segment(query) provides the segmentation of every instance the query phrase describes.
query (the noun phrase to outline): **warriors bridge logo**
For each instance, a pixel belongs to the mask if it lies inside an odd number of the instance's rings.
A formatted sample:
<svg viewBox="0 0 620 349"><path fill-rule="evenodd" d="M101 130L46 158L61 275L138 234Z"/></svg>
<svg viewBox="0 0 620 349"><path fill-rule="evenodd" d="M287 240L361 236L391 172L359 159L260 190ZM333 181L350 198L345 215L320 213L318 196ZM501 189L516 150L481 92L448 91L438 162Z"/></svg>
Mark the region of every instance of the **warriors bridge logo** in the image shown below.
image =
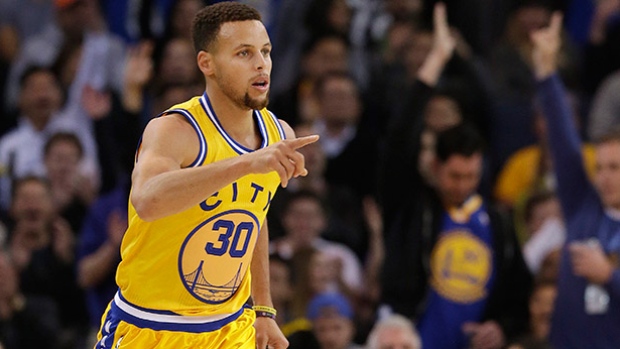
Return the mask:
<svg viewBox="0 0 620 349"><path fill-rule="evenodd" d="M210 218L192 230L183 243L179 255L178 267L181 280L188 291L195 297L204 302L212 304L220 304L231 298L240 286L250 264L260 228L257 218L251 213L244 210L230 210L218 214Z"/></svg>

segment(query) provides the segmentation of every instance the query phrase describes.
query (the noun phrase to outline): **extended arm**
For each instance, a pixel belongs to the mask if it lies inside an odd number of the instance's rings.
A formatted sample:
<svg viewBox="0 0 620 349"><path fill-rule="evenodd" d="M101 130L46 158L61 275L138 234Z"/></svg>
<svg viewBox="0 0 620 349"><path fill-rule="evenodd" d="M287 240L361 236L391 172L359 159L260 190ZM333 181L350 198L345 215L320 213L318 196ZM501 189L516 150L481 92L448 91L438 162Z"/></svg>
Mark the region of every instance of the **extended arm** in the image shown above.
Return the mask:
<svg viewBox="0 0 620 349"><path fill-rule="evenodd" d="M567 100L565 89L557 73L557 58L561 42L562 15L556 12L552 17L549 27L540 29L532 33L531 38L534 48L532 54L535 75L538 82L537 94L545 117L547 121L547 129L553 164L558 182L558 192L566 218L571 217L591 188L582 160L581 141L575 125L573 114Z"/></svg>
<svg viewBox="0 0 620 349"><path fill-rule="evenodd" d="M440 2L435 5L434 12L434 31L433 46L417 73L417 78L410 90L410 99L405 112L395 116L388 127L388 136L386 140L386 147L383 153L381 176L381 205L384 209L385 219L388 223L394 219L391 215L392 211L400 209L400 199L404 195L417 195L421 180L417 167L421 133L423 129L423 122L422 113L432 95L445 66L451 57L455 46L455 41L449 30L445 5Z"/></svg>
<svg viewBox="0 0 620 349"><path fill-rule="evenodd" d="M179 115L175 114L154 119L146 126L138 159L132 175L133 187L131 200L138 214L142 219L150 221L180 212L198 204L226 185L243 176L253 173L267 173L275 170L279 175L283 186L287 185L289 178L306 175L303 156L296 149L319 139L316 135L293 139L286 139L270 146L250 153L194 168L186 168L196 156L199 148L198 141L194 129Z"/></svg>

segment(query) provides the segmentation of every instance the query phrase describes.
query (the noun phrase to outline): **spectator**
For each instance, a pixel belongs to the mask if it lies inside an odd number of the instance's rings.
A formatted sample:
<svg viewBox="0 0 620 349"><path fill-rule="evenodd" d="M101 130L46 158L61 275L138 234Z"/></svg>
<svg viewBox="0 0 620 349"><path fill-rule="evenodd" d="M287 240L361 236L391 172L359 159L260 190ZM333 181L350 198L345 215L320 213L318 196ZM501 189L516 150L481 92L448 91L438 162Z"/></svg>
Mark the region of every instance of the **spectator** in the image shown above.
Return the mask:
<svg viewBox="0 0 620 349"><path fill-rule="evenodd" d="M311 331L296 332L295 336L290 338L290 349L318 348L319 349L360 349L362 347L352 342L355 334L354 317L355 315L354 310L348 299L341 293L327 292L325 293L317 294L310 302L307 309L306 316L312 323L312 327Z"/></svg>
<svg viewBox="0 0 620 349"><path fill-rule="evenodd" d="M55 213L50 185L43 179L36 177L24 177L15 183L11 208L11 217L13 221L11 232L10 251L15 266L20 276L20 289L26 294L51 297L58 307L61 324L61 329L56 335L62 348L67 348L81 344L85 337L87 320L86 309L83 294L76 281L75 268L75 238L68 223Z"/></svg>
<svg viewBox="0 0 620 349"><path fill-rule="evenodd" d="M45 144L44 153L44 159L46 170L46 175L49 181L53 195L54 205L57 211L70 225L74 233L79 233L84 218L89 207L97 195L97 193L90 179L85 177L79 173L79 167L80 163L83 158L83 150L82 145L79 139L75 134L66 132L59 132L52 135Z"/></svg>
<svg viewBox="0 0 620 349"><path fill-rule="evenodd" d="M491 132L489 141L492 154L492 173L494 177L504 164L508 157L520 148L536 143L536 135L531 127L534 113L533 99L535 92L535 82L531 75L531 54L532 46L529 39L530 32L546 24L555 5L553 1L541 0L529 0L525 1L515 1L506 21L503 33L499 41L492 47L486 63L493 94L493 117L490 128ZM578 55L568 39L562 47L562 61L561 71L564 76L578 77L577 60Z"/></svg>
<svg viewBox="0 0 620 349"><path fill-rule="evenodd" d="M347 291L356 294L361 291L362 283L362 263L352 250L346 245L324 239L322 235L326 230L328 222L328 216L322 201L315 193L308 191L300 191L290 196L281 217L282 225L285 235L270 242L270 251L278 254L287 259L291 258L300 250L307 248L314 248L320 251L326 260L333 260L340 266L339 275L344 284L342 286L346 287Z"/></svg>
<svg viewBox="0 0 620 349"><path fill-rule="evenodd" d="M532 294L529 301L530 323L530 332L531 336L541 341L547 342L548 341L555 301L557 296L557 284L555 280L551 280L539 279L534 286Z"/></svg>
<svg viewBox="0 0 620 349"><path fill-rule="evenodd" d="M566 222L567 235L566 244L561 252L561 262L558 280L558 294L552 322L550 338L553 346L561 349L582 348L615 348L620 341L620 270L615 260L620 252L620 185L620 134L613 130L606 136L595 142L597 170L592 184L581 162L581 140L572 121L571 109L565 98L564 86L558 75L558 56L561 43L562 13L554 13L549 26L535 31L531 36L533 47L532 58L537 86L537 94L547 120L553 165L557 169L558 195Z"/></svg>
<svg viewBox="0 0 620 349"><path fill-rule="evenodd" d="M523 252L524 258L532 274L537 275L544 260L552 251L562 247L565 241L566 235L564 221L561 212L559 201L554 192L542 191L533 194L526 203L525 214L525 224L526 228L523 247Z"/></svg>
<svg viewBox="0 0 620 349"><path fill-rule="evenodd" d="M292 83L280 92L274 91L270 104L273 112L294 127L303 122L313 122L319 115L318 103L314 87L319 78L329 72L350 72L350 49L346 39L339 35L333 33L310 38L305 44L300 61L299 73Z"/></svg>
<svg viewBox="0 0 620 349"><path fill-rule="evenodd" d="M72 87L74 91L67 91L68 105L72 105L76 108L81 107L81 94L84 86L89 85L97 89L110 88L119 92L122 85L122 77L124 58L124 43L121 38L109 33L99 10L97 0L54 0L54 20L48 27L24 42L11 66L7 87L7 107L15 108L18 96L18 82L20 77L27 68L32 65L51 66L57 61L63 51L69 52L78 47L82 47L81 58L77 59L79 70L74 72L76 82ZM60 62L64 64L70 62Z"/></svg>
<svg viewBox="0 0 620 349"><path fill-rule="evenodd" d="M477 192L483 170L483 141L476 129L463 123L442 132L437 136L436 153L432 166L435 182L432 186L422 180L418 172L415 148L419 146L418 118L453 49L454 43L449 34L444 6L440 3L435 6L435 30L433 47L419 71L418 93L413 103L416 108L392 121L384 150L382 198L386 251L382 282L382 301L394 311L414 319L417 323L424 347L461 348L469 344L474 348L501 348L512 337L525 329L527 322L526 306L531 282L531 276L523 260L511 220L507 215L484 200ZM395 205L405 197L409 202L405 205Z"/></svg>
<svg viewBox="0 0 620 349"><path fill-rule="evenodd" d="M288 337L291 333L295 331L293 321L292 301L293 297L292 268L290 261L282 258L277 254L270 254L269 262L270 286L272 301L277 312L276 320L284 335Z"/></svg>
<svg viewBox="0 0 620 349"><path fill-rule="evenodd" d="M507 347L507 349L552 349L549 340L549 334L554 307L554 303L557 295L557 284L556 279L549 279L543 275L539 275L535 284L529 302L529 312L530 316L529 321L530 326L527 332L512 341Z"/></svg>
<svg viewBox="0 0 620 349"><path fill-rule="evenodd" d="M89 317L90 332L87 342L93 346L96 342L96 334L101 324L101 317L110 301L118 289L115 280L116 267L120 261L120 245L127 226L127 200L129 196L129 177L114 190L99 197L90 208L81 229L78 243L76 259L78 284L84 291Z"/></svg>
<svg viewBox="0 0 620 349"><path fill-rule="evenodd" d="M92 172L87 169L97 162L94 139L91 134L68 115L61 112L63 96L57 77L49 68L39 67L31 67L25 71L21 81L20 102L20 120L18 126L0 138L0 163L5 170L0 183L0 207L6 210L10 203L11 181L22 176L34 174L40 176L45 176L44 151L45 142L52 134L59 131L66 131L75 133L84 147L84 160L80 169L81 173L89 178L93 178Z"/></svg>
<svg viewBox="0 0 620 349"><path fill-rule="evenodd" d="M539 106L536 105L534 113L534 131L536 135L536 143L520 148L509 156L497 176L494 188L494 198L509 209L518 211L528 196L537 190L549 190L554 191L556 184L554 170L550 156L548 133L548 128ZM585 142L582 146L582 158L591 178L595 169L594 147L590 144ZM578 117L573 117L576 126L579 127L580 122ZM567 98L576 101L576 96L567 94ZM576 113L579 109L575 101L573 109Z"/></svg>
<svg viewBox="0 0 620 349"><path fill-rule="evenodd" d="M421 340L413 322L404 316L397 314L391 314L384 318L378 320L369 334L365 349L422 349Z"/></svg>
<svg viewBox="0 0 620 349"><path fill-rule="evenodd" d="M349 186L360 198L369 195L374 195L376 191L377 145L378 138L376 133L365 126L365 105L358 86L353 78L346 73L330 72L321 77L314 86L319 107L319 115L313 125L317 134L321 136L319 142L327 158L326 178L329 183L344 186ZM364 158L363 163L358 160Z"/></svg>
<svg viewBox="0 0 620 349"><path fill-rule="evenodd" d="M599 138L603 135L610 129L620 125L620 99L617 98L617 94L620 89L620 68L615 72L607 76L602 82L594 94L588 117L588 127L587 132L588 140L594 140Z"/></svg>
<svg viewBox="0 0 620 349"><path fill-rule="evenodd" d="M311 326L305 315L309 301L316 295L323 292L338 290L343 283L341 278L337 271L337 265L333 259L331 261L316 248L310 247L297 250L293 256L289 259L292 269L292 282L293 294L291 300L291 316L295 325L288 331L289 335L297 331L310 329Z"/></svg>
<svg viewBox="0 0 620 349"><path fill-rule="evenodd" d="M343 185L328 183L325 175L327 160L325 152L318 142L306 146L298 150L304 157L306 167L309 175L291 179L287 187L279 190L271 203L270 214L274 219L269 219L270 238L276 238L283 235L283 230L279 221L289 196L296 192L303 191L311 191L317 194L325 204L329 213L329 224L323 234L326 239L342 243L361 253L357 248L362 249L364 245L363 236L359 233L365 229L365 224L360 200L350 187ZM298 137L314 134L314 130L310 123L303 123L294 128ZM362 258L359 252L358 257Z"/></svg>
<svg viewBox="0 0 620 349"><path fill-rule="evenodd" d="M4 60L11 63L19 51L21 45L32 36L36 35L54 20L53 7L53 1L49 0L44 1L32 0L5 0L0 3L0 61Z"/></svg>
<svg viewBox="0 0 620 349"><path fill-rule="evenodd" d="M44 296L32 296L21 292L19 274L12 262L9 254L3 246L0 250L0 295L0 346L6 349L39 348L59 349L57 336L60 331L60 325L57 306L51 298Z"/></svg>

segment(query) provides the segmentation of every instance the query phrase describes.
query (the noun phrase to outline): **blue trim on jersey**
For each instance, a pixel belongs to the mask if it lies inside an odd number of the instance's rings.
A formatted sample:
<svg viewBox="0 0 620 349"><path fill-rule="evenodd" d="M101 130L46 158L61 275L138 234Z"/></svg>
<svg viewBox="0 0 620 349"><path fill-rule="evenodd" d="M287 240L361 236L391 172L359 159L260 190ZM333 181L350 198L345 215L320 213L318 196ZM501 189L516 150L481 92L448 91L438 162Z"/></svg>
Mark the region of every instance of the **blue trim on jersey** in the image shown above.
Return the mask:
<svg viewBox="0 0 620 349"><path fill-rule="evenodd" d="M183 115L190 123L196 132L198 136L200 144L200 149L199 153L197 157L188 167L194 167L199 166L203 164L206 158L207 148L207 144L203 134L198 124L193 115L184 109L173 109L165 112L165 114L176 113Z"/></svg>
<svg viewBox="0 0 620 349"><path fill-rule="evenodd" d="M269 144L269 139L267 130L265 125L265 121L263 119L261 114L258 110L254 110L254 114L256 118L260 131L260 133L265 136L263 136L263 141L260 147L261 149Z"/></svg>
<svg viewBox="0 0 620 349"><path fill-rule="evenodd" d="M170 331L194 333L199 333L216 331L239 318L246 307L245 306L236 312L222 319L210 322L200 323L183 323L163 322L144 319L137 317L126 312L117 305L115 300L110 303L110 310L108 314L111 320L115 320L112 325L117 325L119 320L131 324L140 328L146 328L158 331ZM134 305L130 306L138 308ZM120 292L116 294L120 295Z"/></svg>
<svg viewBox="0 0 620 349"><path fill-rule="evenodd" d="M158 310L141 307L130 302L125 298L119 290L115 295L116 297L116 295L124 302L131 305L134 308L150 313L162 315L173 315L178 316L179 314L173 312L168 310Z"/></svg>
<svg viewBox="0 0 620 349"><path fill-rule="evenodd" d="M280 135L280 139L282 140L286 139L286 135L282 126L279 119L270 111L267 111L272 118L275 124L276 125Z"/></svg>
<svg viewBox="0 0 620 349"><path fill-rule="evenodd" d="M210 100L209 100L206 92L200 97L199 101L205 112L220 133L229 145L240 155L255 151L252 149L250 149L240 144L230 137L221 125L212 107ZM263 127L259 127L263 141L260 147L261 149L267 145L267 134L263 124ZM258 117L259 126L262 121L262 117Z"/></svg>

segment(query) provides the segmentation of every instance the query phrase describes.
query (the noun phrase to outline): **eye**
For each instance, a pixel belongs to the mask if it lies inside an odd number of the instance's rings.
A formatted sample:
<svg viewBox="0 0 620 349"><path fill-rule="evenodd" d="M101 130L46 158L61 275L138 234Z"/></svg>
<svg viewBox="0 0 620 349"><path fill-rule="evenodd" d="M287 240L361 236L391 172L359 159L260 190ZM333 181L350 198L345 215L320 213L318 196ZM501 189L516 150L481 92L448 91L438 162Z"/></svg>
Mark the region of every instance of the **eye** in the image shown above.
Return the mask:
<svg viewBox="0 0 620 349"><path fill-rule="evenodd" d="M270 55L271 50L269 49L264 49L261 51L263 55L264 56L266 57Z"/></svg>
<svg viewBox="0 0 620 349"><path fill-rule="evenodd" d="M244 50L237 53L237 55L241 57L246 57L250 55L248 54L250 54L248 50Z"/></svg>

